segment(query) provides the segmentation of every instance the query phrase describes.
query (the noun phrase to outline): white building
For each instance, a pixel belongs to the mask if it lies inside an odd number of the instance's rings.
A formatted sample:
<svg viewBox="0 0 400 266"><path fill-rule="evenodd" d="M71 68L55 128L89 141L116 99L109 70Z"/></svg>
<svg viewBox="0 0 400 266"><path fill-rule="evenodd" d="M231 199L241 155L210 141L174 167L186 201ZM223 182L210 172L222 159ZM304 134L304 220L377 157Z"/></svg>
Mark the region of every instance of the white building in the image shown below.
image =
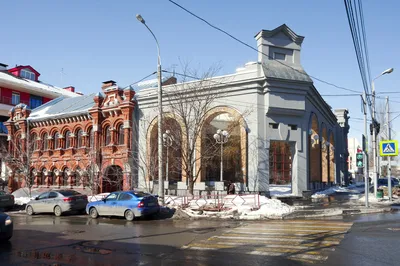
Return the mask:
<svg viewBox="0 0 400 266"><path fill-rule="evenodd" d="M199 157L204 156L204 151L213 146L212 137L218 128L229 130L231 135L227 144L234 156L227 156L229 152L224 153L224 180L235 182L239 190L248 192L269 193L270 185L291 185L291 195L300 196L306 191L322 189L336 183L347 182L347 156L348 112L345 108L333 111L324 100L300 64L301 47L304 37L298 35L285 24L273 30L262 30L255 36L258 49L258 60L247 64L232 74L199 81L188 82L164 86L164 110L166 119L173 129L170 134L176 134L183 125L175 113L172 94L184 93L188 102L197 98L192 88L204 86L204 93L213 94L215 98L202 119L204 129L198 138L189 140L190 144L195 141L198 148L193 156L200 159L195 169L200 172L194 188L198 190L216 189L220 176L220 159L218 146L215 150L216 154L210 154L211 159L206 163ZM157 116L157 87L152 87L140 90L137 94L138 106L138 122L139 140L138 153L142 150L147 157L140 161L138 184L140 188L148 188L149 180L157 180L157 173L149 171L151 167L145 166L146 162L155 160L150 156L156 148ZM170 187L174 180L179 188L184 188L187 183L182 164L170 172ZM240 122L235 128L229 128L229 122L236 119ZM174 139L184 146L188 143L184 138L178 137ZM174 155L175 161L181 161L182 150ZM170 129L167 124L163 130Z"/></svg>

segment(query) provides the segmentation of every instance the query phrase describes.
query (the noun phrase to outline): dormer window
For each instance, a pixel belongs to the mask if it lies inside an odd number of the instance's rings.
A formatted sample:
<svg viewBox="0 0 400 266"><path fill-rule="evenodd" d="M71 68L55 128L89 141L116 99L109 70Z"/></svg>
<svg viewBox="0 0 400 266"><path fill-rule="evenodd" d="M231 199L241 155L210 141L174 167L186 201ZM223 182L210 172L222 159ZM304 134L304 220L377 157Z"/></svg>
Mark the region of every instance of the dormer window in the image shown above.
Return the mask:
<svg viewBox="0 0 400 266"><path fill-rule="evenodd" d="M274 54L274 58L275 60L279 60L286 61L286 54L282 53L279 53L275 52Z"/></svg>
<svg viewBox="0 0 400 266"><path fill-rule="evenodd" d="M20 72L20 77L35 81L36 79L35 73L32 72L26 69L22 69Z"/></svg>

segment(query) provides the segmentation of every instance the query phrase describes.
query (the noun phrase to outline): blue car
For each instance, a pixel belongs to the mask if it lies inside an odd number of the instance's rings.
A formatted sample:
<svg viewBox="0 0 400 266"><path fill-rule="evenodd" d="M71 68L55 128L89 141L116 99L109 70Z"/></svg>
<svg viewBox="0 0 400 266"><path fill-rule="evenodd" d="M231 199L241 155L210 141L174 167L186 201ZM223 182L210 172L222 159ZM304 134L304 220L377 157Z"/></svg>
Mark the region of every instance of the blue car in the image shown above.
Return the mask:
<svg viewBox="0 0 400 266"><path fill-rule="evenodd" d="M95 219L99 216L116 216L125 217L127 221L131 221L138 217L145 216L153 214L158 213L160 209L157 198L153 195L146 193L138 191L119 191L110 193L107 197L102 200L94 202L88 203L86 207L86 213L90 215L90 217Z"/></svg>

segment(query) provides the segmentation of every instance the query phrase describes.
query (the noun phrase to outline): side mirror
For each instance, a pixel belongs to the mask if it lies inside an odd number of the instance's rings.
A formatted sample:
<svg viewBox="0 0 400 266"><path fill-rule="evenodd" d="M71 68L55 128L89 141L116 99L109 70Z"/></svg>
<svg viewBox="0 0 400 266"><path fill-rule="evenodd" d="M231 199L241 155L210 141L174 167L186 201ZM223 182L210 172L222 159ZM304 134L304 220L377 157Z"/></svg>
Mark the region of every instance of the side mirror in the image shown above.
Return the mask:
<svg viewBox="0 0 400 266"><path fill-rule="evenodd" d="M39 197L35 197L35 200L39 200Z"/></svg>

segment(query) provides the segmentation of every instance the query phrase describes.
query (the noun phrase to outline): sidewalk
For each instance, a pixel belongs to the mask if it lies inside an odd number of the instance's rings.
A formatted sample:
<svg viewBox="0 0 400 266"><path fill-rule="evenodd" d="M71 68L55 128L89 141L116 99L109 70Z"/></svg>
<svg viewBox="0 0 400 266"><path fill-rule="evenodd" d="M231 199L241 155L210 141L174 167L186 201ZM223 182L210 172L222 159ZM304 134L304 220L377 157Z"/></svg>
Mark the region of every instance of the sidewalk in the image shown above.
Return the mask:
<svg viewBox="0 0 400 266"><path fill-rule="evenodd" d="M400 210L400 198L394 198L390 203L388 197L381 199L376 199L373 193L369 193L369 207L365 207L365 199L364 194L357 194L337 192L327 197L312 199L307 201L303 200L291 202L295 208L295 211L283 217L283 219L312 218L347 215L391 212Z"/></svg>

